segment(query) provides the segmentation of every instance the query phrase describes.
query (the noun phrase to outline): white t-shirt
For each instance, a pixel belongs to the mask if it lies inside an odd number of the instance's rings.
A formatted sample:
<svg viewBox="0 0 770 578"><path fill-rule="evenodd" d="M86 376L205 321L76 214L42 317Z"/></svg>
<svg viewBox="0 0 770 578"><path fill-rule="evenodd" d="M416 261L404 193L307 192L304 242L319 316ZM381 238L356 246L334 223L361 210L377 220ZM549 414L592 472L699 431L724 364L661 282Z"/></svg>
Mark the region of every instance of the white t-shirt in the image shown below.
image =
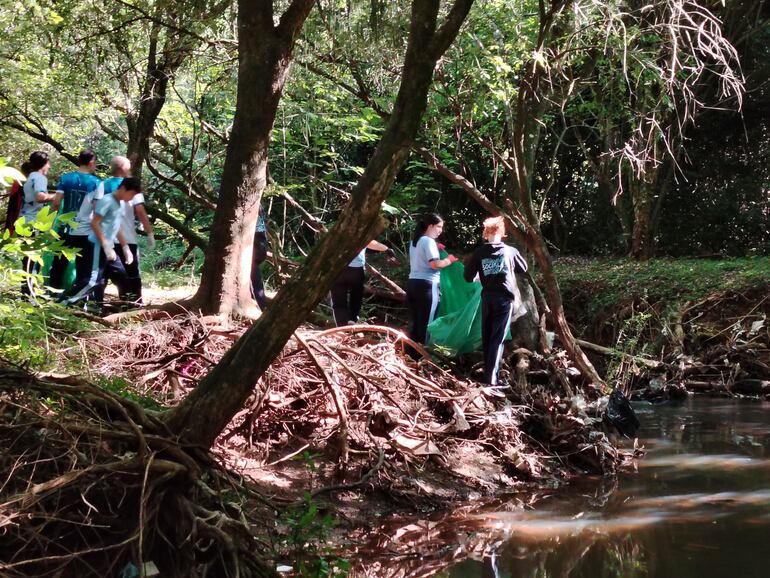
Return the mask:
<svg viewBox="0 0 770 578"><path fill-rule="evenodd" d="M39 172L33 171L28 177L23 186L23 205L20 214L28 222L34 221L40 210L44 207L46 203L40 203L35 200L36 194L40 192L47 192L47 177Z"/></svg>
<svg viewBox="0 0 770 578"><path fill-rule="evenodd" d="M78 226L69 234L79 236L86 236L92 233L91 220L93 216L93 210L96 202L104 197L104 188L103 183L99 183L95 190L85 195L81 204L75 220Z"/></svg>
<svg viewBox="0 0 770 578"><path fill-rule="evenodd" d="M436 283L440 280L440 270L431 268L431 262L440 259L439 251L435 240L425 235L420 238L415 247L411 241L409 246L410 262L410 270L409 279L425 280Z"/></svg>
<svg viewBox="0 0 770 578"><path fill-rule="evenodd" d="M121 226L121 230L125 239L127 244L137 244L137 238L134 207L145 203L144 195L140 193L135 195L133 199L129 202L125 203L125 208L123 214Z"/></svg>

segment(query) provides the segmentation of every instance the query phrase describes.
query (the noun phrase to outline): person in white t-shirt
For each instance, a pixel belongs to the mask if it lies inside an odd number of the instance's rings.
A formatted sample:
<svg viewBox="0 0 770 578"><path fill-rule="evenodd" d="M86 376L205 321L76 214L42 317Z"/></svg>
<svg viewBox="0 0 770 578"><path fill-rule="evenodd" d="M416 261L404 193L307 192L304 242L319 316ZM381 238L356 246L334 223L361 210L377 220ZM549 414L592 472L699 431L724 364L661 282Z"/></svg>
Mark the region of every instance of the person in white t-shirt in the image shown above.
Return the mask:
<svg viewBox="0 0 770 578"><path fill-rule="evenodd" d="M417 224L409 247L410 265L410 271L406 290L407 304L411 312L412 322L409 334L410 338L421 345L427 343L428 334L427 327L434 319L439 303L440 295L439 290L440 270L459 260L452 254L441 260L436 240L443 231L444 220L436 214L425 214Z"/></svg>
<svg viewBox="0 0 770 578"><path fill-rule="evenodd" d="M48 186L47 175L50 168L49 155L43 151L34 151L26 164L30 171L26 180L23 185L22 190L23 199L20 214L28 223L36 220L38 214L43 207L50 203L54 203L56 199L56 193L48 193ZM26 257L23 260L23 270L32 275L37 274L40 270L40 266ZM22 293L30 294L32 286L32 277L28 277L22 285Z"/></svg>
<svg viewBox="0 0 770 578"><path fill-rule="evenodd" d="M47 153L43 151L34 151L29 158L28 165L31 170L23 186L23 203L20 215L24 217L27 222L34 221L42 208L48 204L54 202L57 194L48 192L48 184L47 177L50 167L49 157Z"/></svg>
<svg viewBox="0 0 770 578"><path fill-rule="evenodd" d="M140 256L137 242L136 219L138 219L147 235L147 248L151 249L155 246L155 242L153 229L144 206L145 200L143 194L139 192L130 202L126 203L121 224L121 231L132 254L133 262L127 263L122 252L116 247L118 259L108 263L103 280L104 284L99 290L102 294L107 282L112 281L117 287L120 300L140 304L142 300L142 283L140 269ZM104 189L105 195L112 194L120 185L123 179L131 175L131 162L126 156L115 156L110 160L111 177L104 181Z"/></svg>

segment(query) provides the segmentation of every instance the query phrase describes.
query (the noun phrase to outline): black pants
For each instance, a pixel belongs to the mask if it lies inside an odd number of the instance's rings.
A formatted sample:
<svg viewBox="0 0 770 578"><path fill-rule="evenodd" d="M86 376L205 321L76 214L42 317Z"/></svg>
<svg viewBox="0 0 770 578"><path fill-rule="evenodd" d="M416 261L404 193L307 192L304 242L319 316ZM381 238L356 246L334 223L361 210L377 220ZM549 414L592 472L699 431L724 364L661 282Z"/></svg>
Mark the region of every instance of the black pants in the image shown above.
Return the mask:
<svg viewBox="0 0 770 578"><path fill-rule="evenodd" d="M104 278L107 261L103 249L99 244L88 241L87 237L83 236L87 243L78 259L89 266L86 273L84 267L76 260L76 279L71 288L65 292L62 301L67 304L92 301L102 302L103 296Z"/></svg>
<svg viewBox="0 0 770 578"><path fill-rule="evenodd" d="M253 257L251 273L251 283L252 293L260 309L264 311L268 303L265 292L260 266L266 259L268 246L266 233L262 232L255 232L253 251Z"/></svg>
<svg viewBox="0 0 770 578"><path fill-rule="evenodd" d="M482 347L484 362L484 382L493 385L497 385L497 376L503 351L503 342L510 323L513 306L513 301L508 297L494 294L490 295L482 295Z"/></svg>
<svg viewBox="0 0 770 578"><path fill-rule="evenodd" d="M142 284L139 265L139 252L137 244L127 244L133 256L133 261L130 265L126 264L122 248L119 243L115 243L114 249L118 257L115 261L107 262L103 278L99 280L99 287L97 290L102 299L108 282L114 283L118 291L119 299L123 301L141 303L142 301Z"/></svg>
<svg viewBox="0 0 770 578"><path fill-rule="evenodd" d="M350 321L357 322L361 307L363 298L365 276L363 267L355 267L347 266L337 279L331 289L331 295L332 305L335 322L337 326L347 325Z"/></svg>
<svg viewBox="0 0 770 578"><path fill-rule="evenodd" d="M414 279L408 279L406 291L407 303L410 310L412 318L412 324L409 335L412 340L423 345L427 342L427 327L429 323L433 321L439 304L440 296L438 283L424 280Z"/></svg>
<svg viewBox="0 0 770 578"><path fill-rule="evenodd" d="M75 260L76 268L76 275L75 284L86 285L91 275L92 264L93 260L93 243L91 243L86 235L72 235L68 234L63 237L64 245L68 247L81 250ZM56 289L62 289L64 284L64 278L69 262L64 256L58 255L53 259L49 276L49 286Z"/></svg>

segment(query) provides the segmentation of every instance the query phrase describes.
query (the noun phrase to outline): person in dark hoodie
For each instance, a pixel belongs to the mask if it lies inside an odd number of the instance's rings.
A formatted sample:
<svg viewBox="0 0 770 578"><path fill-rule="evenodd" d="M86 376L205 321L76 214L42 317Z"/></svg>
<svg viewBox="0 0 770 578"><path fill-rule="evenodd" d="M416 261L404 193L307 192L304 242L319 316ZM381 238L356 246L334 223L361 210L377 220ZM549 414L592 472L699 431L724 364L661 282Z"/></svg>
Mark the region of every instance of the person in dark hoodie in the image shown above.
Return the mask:
<svg viewBox="0 0 770 578"><path fill-rule="evenodd" d="M482 345L484 364L484 382L491 385L497 385L498 372L503 350L503 342L514 311L521 303L521 297L516 283L515 272L527 272L527 263L518 250L503 243L502 239L505 235L505 222L502 216L489 218L484 221L484 244L478 247L465 264L464 277L467 282L472 282L478 274L482 285Z"/></svg>

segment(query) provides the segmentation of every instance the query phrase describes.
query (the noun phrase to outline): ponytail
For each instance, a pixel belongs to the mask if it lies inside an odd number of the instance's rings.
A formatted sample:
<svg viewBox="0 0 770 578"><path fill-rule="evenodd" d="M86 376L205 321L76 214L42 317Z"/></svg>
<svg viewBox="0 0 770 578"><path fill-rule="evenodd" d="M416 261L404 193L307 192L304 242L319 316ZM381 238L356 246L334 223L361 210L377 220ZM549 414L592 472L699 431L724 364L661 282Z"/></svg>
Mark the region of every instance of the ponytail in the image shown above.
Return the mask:
<svg viewBox="0 0 770 578"><path fill-rule="evenodd" d="M28 164L31 172L38 171L44 167L49 161L49 156L47 152L41 151L35 151L30 154Z"/></svg>
<svg viewBox="0 0 770 578"><path fill-rule="evenodd" d="M439 215L435 213L430 213L422 216L417 223L412 239L412 246L416 247L418 241L425 233L428 227L432 225L437 225L443 221Z"/></svg>

